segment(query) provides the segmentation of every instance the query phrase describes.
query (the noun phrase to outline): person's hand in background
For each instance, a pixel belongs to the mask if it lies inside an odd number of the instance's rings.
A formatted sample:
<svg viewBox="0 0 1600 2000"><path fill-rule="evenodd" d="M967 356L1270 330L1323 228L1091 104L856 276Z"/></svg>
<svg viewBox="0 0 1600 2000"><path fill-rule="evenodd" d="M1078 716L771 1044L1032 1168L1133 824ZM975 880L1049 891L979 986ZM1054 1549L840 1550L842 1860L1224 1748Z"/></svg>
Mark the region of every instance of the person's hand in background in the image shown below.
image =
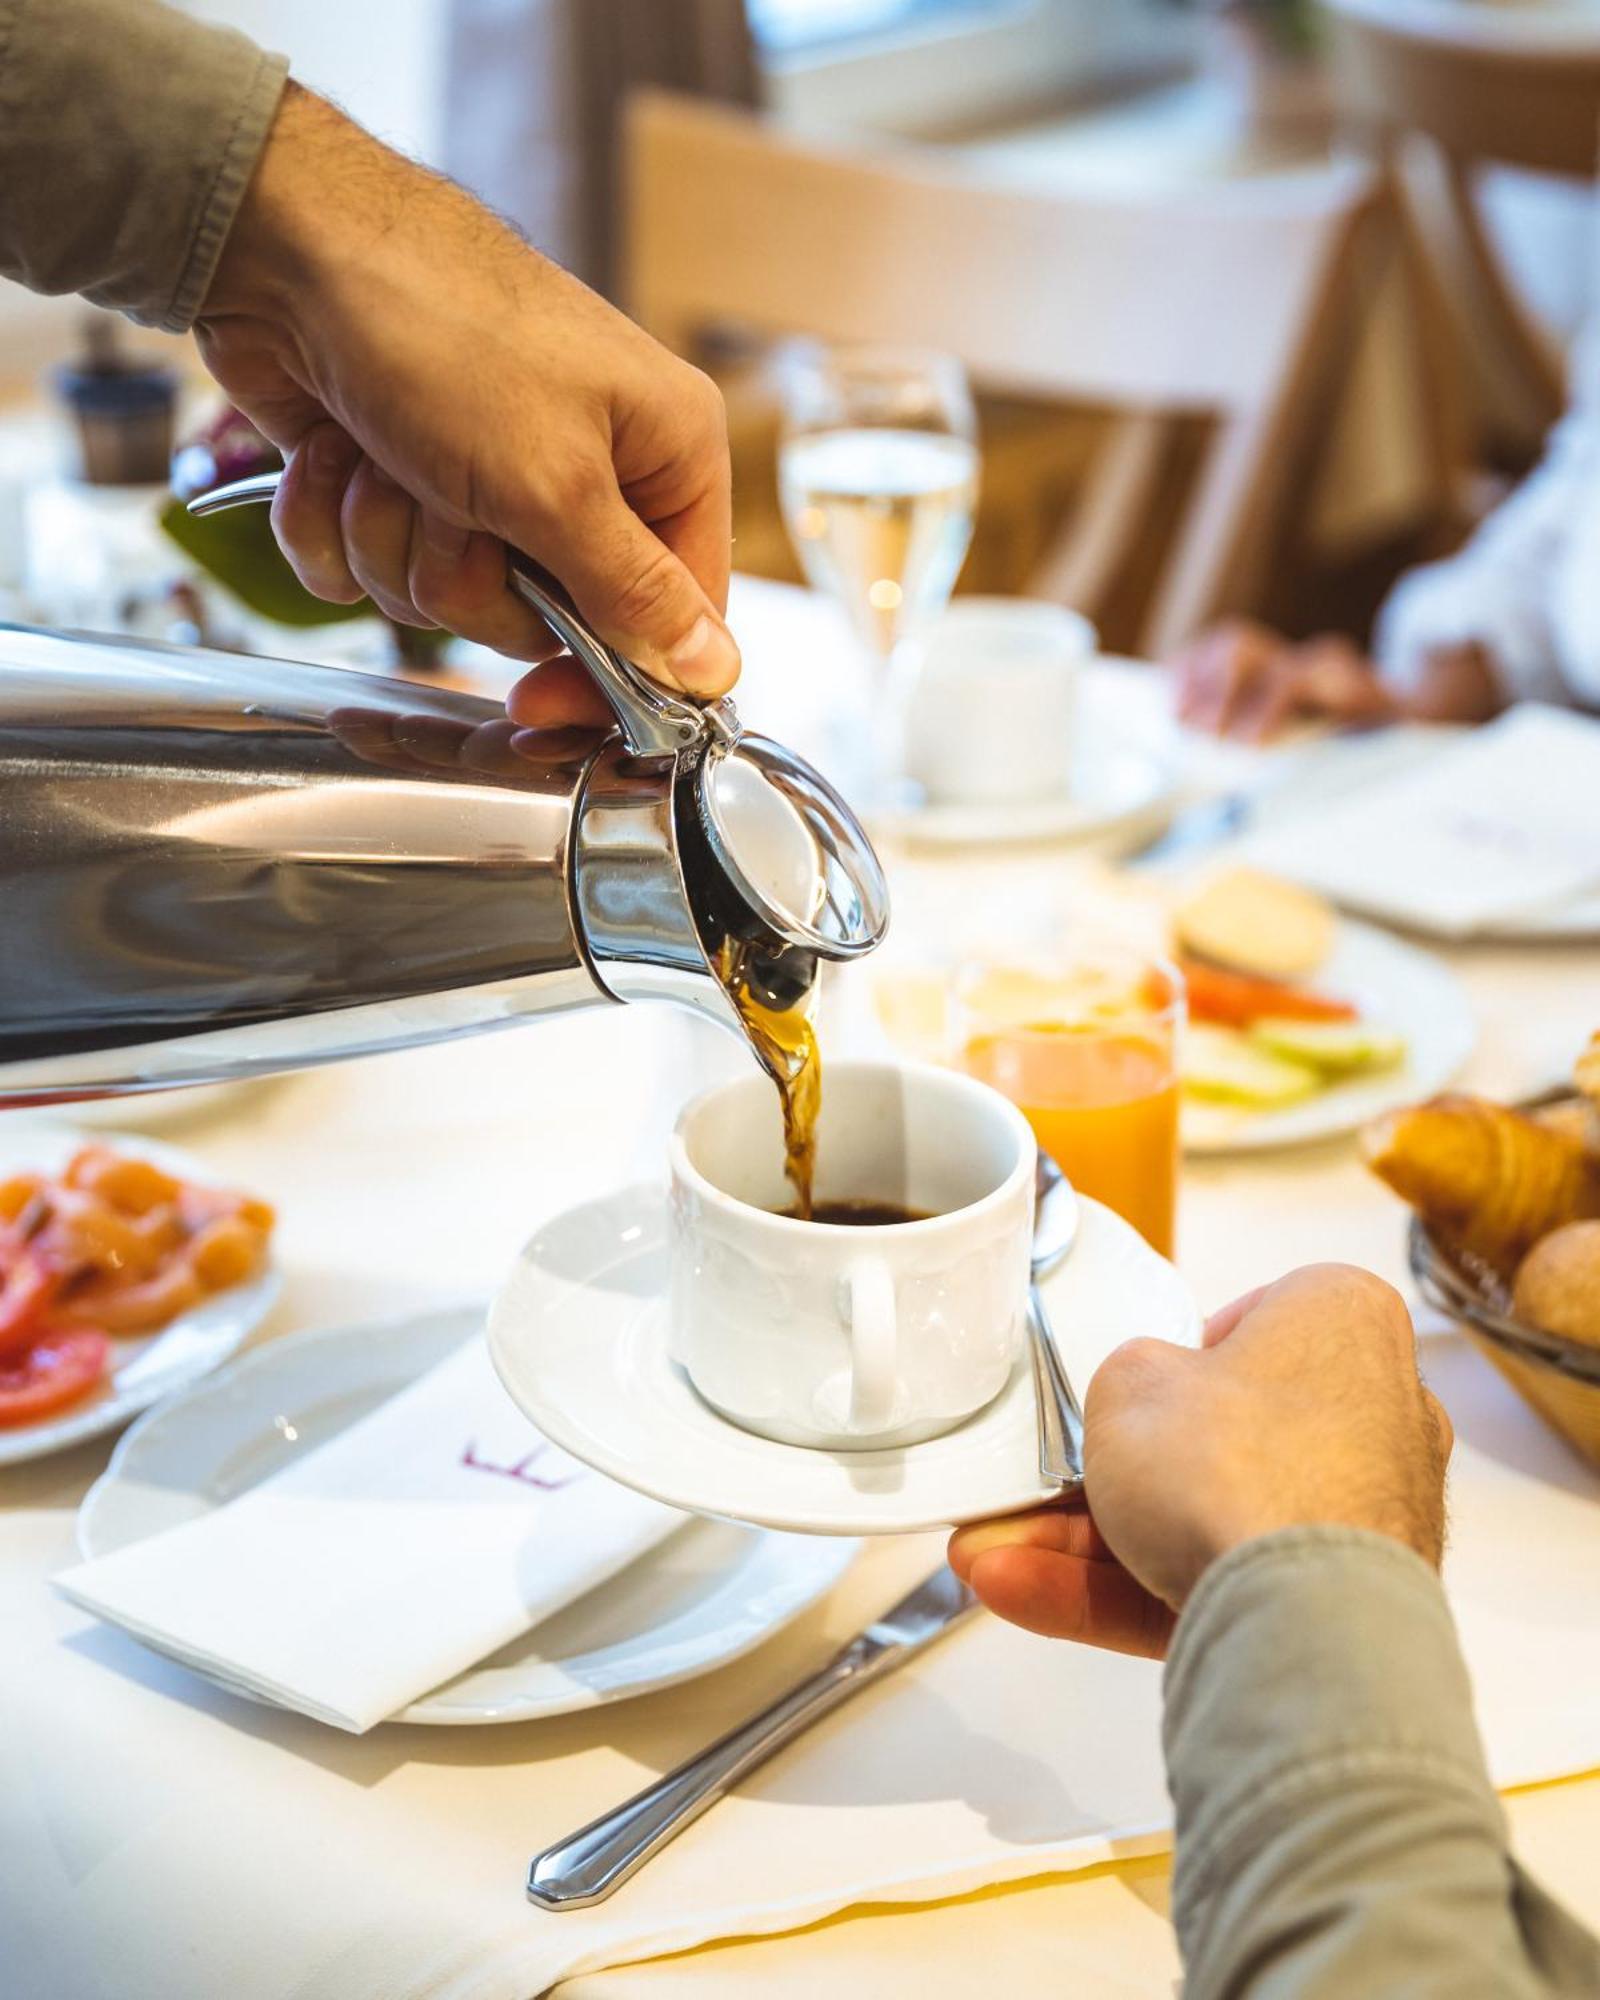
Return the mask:
<svg viewBox="0 0 1600 2000"><path fill-rule="evenodd" d="M1444 1477L1453 1438L1447 1416L1418 1377L1410 1315L1394 1288L1354 1266L1307 1266L1223 1309L1210 1320L1199 1352L1152 1340L1131 1341L1108 1357L1090 1383L1085 1410L1085 1501L964 1528L951 1537L950 1561L992 1611L1030 1630L1134 1654L1163 1656L1178 1613L1209 1564L1235 1546L1279 1529L1317 1523L1363 1528L1398 1539L1437 1567L1444 1535Z"/></svg>
<svg viewBox="0 0 1600 2000"><path fill-rule="evenodd" d="M1476 644L1436 649L1424 658L1415 684L1402 695L1386 682L1375 664L1349 637L1328 632L1297 643L1257 622L1240 619L1220 623L1181 648L1171 661L1178 718L1190 727L1252 743L1267 743L1298 721L1327 721L1358 728L1402 720L1475 723L1490 719L1502 704L1492 662Z"/></svg>
<svg viewBox="0 0 1600 2000"><path fill-rule="evenodd" d="M722 397L710 381L536 251L462 191L389 151L324 102L290 84L194 330L206 365L231 398L285 454L288 465L274 505L274 528L301 581L317 596L345 603L367 594L393 620L446 628L516 658L552 661L513 690L512 717L534 727L608 720L610 710L532 611L506 590L504 543L523 548L560 578L594 628L664 683L706 698L726 691L738 674L738 651L724 621L730 562L730 475Z"/></svg>
<svg viewBox="0 0 1600 2000"><path fill-rule="evenodd" d="M1250 742L1266 742L1300 719L1329 719L1355 724L1372 724L1396 719L1400 707L1372 664L1350 640L1336 634L1296 644L1262 624L1235 619L1208 630L1181 650L1172 661L1178 718L1193 728Z"/></svg>

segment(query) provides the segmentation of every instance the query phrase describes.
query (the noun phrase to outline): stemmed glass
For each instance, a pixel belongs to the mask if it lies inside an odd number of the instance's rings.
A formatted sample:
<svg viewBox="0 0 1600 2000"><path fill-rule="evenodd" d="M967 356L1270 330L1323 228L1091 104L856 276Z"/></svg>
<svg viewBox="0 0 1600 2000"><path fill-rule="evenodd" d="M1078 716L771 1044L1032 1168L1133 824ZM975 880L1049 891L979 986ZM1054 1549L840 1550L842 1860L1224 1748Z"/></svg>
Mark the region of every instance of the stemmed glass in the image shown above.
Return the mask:
<svg viewBox="0 0 1600 2000"><path fill-rule="evenodd" d="M971 540L980 469L974 408L961 363L946 354L877 347L833 347L807 342L794 344L783 356L784 421L779 453L780 497L785 523L808 581L840 603L868 658L880 765L893 754L887 736L892 707L891 671L908 634L947 602Z"/></svg>

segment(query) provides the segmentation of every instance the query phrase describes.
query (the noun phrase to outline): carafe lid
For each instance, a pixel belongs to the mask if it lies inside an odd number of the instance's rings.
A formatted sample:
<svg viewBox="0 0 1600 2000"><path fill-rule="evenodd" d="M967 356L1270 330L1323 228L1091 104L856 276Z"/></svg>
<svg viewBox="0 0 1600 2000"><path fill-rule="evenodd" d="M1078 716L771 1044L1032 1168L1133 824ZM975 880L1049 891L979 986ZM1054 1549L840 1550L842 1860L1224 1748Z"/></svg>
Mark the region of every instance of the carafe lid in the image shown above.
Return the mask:
<svg viewBox="0 0 1600 2000"><path fill-rule="evenodd" d="M813 767L785 747L756 735L740 734L729 746L712 746L695 780L696 801L707 844L744 902L785 942L834 960L855 958L875 947L889 923L887 887L879 860L854 813Z"/></svg>

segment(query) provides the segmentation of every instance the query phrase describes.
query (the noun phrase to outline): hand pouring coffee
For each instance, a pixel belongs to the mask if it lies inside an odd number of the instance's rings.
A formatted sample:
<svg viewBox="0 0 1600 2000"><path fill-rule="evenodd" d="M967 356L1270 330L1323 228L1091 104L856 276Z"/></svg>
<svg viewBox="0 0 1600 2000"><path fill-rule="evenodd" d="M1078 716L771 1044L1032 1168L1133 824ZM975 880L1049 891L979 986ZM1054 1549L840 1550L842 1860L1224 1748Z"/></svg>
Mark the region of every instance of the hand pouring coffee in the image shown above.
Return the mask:
<svg viewBox="0 0 1600 2000"><path fill-rule="evenodd" d="M9 923L0 968L0 1104L35 1104L234 1079L420 1043L607 1000L669 999L744 1032L789 1101L806 1049L819 959L853 959L877 945L887 925L887 891L878 858L850 809L802 758L742 729L729 700L700 707L661 688L591 631L555 582L515 552L509 579L597 680L619 726L580 755L546 755L490 701L337 670L0 625L0 866ZM276 474L218 490L193 504L199 512L271 497Z"/></svg>

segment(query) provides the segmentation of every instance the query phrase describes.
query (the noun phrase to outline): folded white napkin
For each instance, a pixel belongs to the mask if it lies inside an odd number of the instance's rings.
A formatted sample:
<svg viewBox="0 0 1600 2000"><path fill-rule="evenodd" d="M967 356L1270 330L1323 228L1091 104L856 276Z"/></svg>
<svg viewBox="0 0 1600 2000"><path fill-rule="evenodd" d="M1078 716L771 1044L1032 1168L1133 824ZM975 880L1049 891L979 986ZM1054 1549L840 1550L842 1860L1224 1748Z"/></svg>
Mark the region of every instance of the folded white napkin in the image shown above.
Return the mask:
<svg viewBox="0 0 1600 2000"><path fill-rule="evenodd" d="M592 1589L684 1524L686 1517L586 1469L553 1446L517 1411L494 1375L481 1335L362 1421L214 1513L66 1571L55 1582L70 1600L199 1669L348 1731L363 1732Z"/></svg>
<svg viewBox="0 0 1600 2000"><path fill-rule="evenodd" d="M1463 936L1486 924L1560 906L1600 883L1600 722L1553 707L1528 702L1401 774L1382 779L1252 837L1244 844L1252 862L1315 886L1342 903L1448 935Z"/></svg>

